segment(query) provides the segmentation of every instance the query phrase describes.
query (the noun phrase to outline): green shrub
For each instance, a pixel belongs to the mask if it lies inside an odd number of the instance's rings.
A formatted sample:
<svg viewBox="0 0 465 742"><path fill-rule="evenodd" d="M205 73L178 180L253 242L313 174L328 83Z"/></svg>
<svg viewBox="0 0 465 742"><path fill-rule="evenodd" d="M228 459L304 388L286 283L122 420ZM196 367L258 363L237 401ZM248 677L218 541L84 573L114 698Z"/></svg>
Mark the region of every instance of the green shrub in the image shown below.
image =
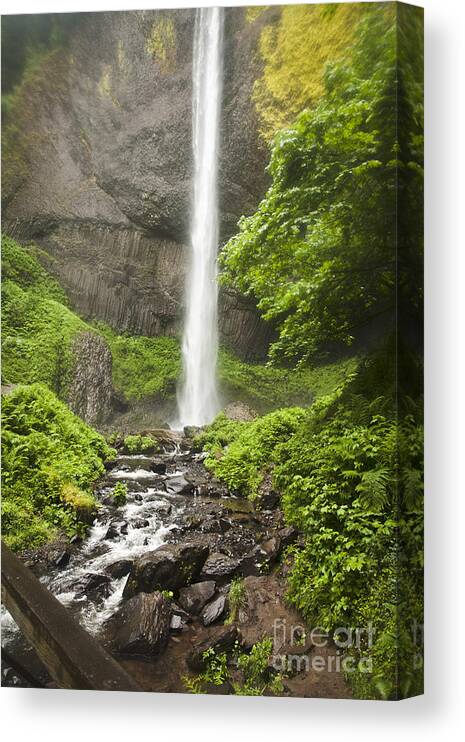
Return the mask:
<svg viewBox="0 0 465 742"><path fill-rule="evenodd" d="M14 549L33 547L53 538L62 531L70 535L83 531L77 516L95 506L91 486L104 471L104 461L114 454L102 437L71 412L49 389L39 383L28 386L19 386L4 398L2 410L2 534L7 544Z"/></svg>
<svg viewBox="0 0 465 742"><path fill-rule="evenodd" d="M203 447L210 455L205 462L206 467L227 484L230 489L248 497L254 498L266 472L274 463L274 452L277 446L295 432L304 416L304 410L297 408L286 408L272 412L251 422L230 424L232 421L225 422L224 415L217 418L212 427L214 431L212 439L208 441L208 431L203 441ZM223 430L227 437L221 437ZM220 442L226 440L225 445Z"/></svg>
<svg viewBox="0 0 465 742"><path fill-rule="evenodd" d="M241 651L237 642L229 656L225 652L217 654L212 647L202 654L205 665L205 670L197 676L191 677L186 676L182 679L186 688L190 693L207 693L209 685L220 686L229 681L235 695L263 695L266 691L276 695L282 693L283 689L281 676L273 673L269 666L269 660L273 650L273 642L271 638L267 637L252 647L249 653ZM236 667L239 673L239 678L234 679L229 666Z"/></svg>
<svg viewBox="0 0 465 742"><path fill-rule="evenodd" d="M122 482L118 482L113 489L112 496L114 504L118 507L125 505L127 500L128 489L126 484Z"/></svg>
<svg viewBox="0 0 465 742"><path fill-rule="evenodd" d="M292 408L279 410L247 423L232 422L221 415L196 440L210 454L205 465L232 489L254 498L267 467L272 469L273 484L282 494L282 505L287 523L297 526L304 534L304 546L291 549L293 565L289 578L289 598L310 624L331 631L338 626L362 628L372 623L375 629L373 646L348 649L358 663L362 653L371 659L372 674L353 673L348 677L357 696L373 698L394 698L419 693L422 686L422 667L414 665L414 658L421 653L409 628L422 622L422 452L423 430L418 414L419 405L408 404L417 415L405 414L398 420L392 398L376 394L388 388L385 375L389 369L388 359L392 354L389 349L362 360L357 372L307 409Z"/></svg>
<svg viewBox="0 0 465 742"><path fill-rule="evenodd" d="M221 392L226 400L240 400L249 404L260 412L264 413L278 407L296 405L308 406L316 399L332 390L354 371L358 362L357 357L352 357L329 364L312 367L304 366L298 369L244 362L225 349L220 349L218 365L218 375Z"/></svg>
<svg viewBox="0 0 465 742"><path fill-rule="evenodd" d="M156 444L153 438L147 436L137 435L129 435L124 438L123 448L124 446L124 451L130 454L143 453L149 453L154 451L156 447Z"/></svg>

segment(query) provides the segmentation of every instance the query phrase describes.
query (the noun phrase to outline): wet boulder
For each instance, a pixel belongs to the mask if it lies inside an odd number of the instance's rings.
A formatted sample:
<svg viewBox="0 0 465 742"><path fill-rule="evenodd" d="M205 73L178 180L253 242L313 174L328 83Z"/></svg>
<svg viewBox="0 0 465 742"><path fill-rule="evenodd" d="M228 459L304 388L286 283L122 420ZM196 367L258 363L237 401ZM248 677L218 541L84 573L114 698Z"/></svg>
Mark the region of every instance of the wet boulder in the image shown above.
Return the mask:
<svg viewBox="0 0 465 742"><path fill-rule="evenodd" d="M123 598L129 598L140 592L150 593L159 590L171 590L176 591L198 578L209 553L208 547L202 544L189 543L165 544L135 560L123 592Z"/></svg>
<svg viewBox="0 0 465 742"><path fill-rule="evenodd" d="M220 595L206 605L202 612L201 619L204 626L208 626L213 623L220 618L223 614L225 609L226 601L226 595Z"/></svg>
<svg viewBox="0 0 465 742"><path fill-rule="evenodd" d="M113 540L117 538L121 535L127 535L128 531L128 525L126 521L112 521L105 535L105 539L109 540Z"/></svg>
<svg viewBox="0 0 465 742"><path fill-rule="evenodd" d="M144 518L137 518L132 521L131 522L131 527L135 529L140 529L148 527L150 524L149 520Z"/></svg>
<svg viewBox="0 0 465 742"><path fill-rule="evenodd" d="M152 472L162 475L166 474L167 468L167 464L165 461L161 460L154 460L151 464L150 468Z"/></svg>
<svg viewBox="0 0 465 742"><path fill-rule="evenodd" d="M176 614L172 614L170 621L169 629L171 633L181 633L183 629L184 625L183 619L180 615Z"/></svg>
<svg viewBox="0 0 465 742"><path fill-rule="evenodd" d="M67 566L70 560L71 555L68 551L64 550L64 551L60 552L56 558L54 559L53 564L54 567L63 568Z"/></svg>
<svg viewBox="0 0 465 742"><path fill-rule="evenodd" d="M193 483L189 482L183 475L177 475L167 479L165 483L166 490L168 494L175 495L193 495L195 491L195 487Z"/></svg>
<svg viewBox="0 0 465 742"><path fill-rule="evenodd" d="M122 559L117 561L112 564L107 568L107 572L111 577L115 579L119 579L125 576L130 572L132 567L133 561L128 559Z"/></svg>
<svg viewBox="0 0 465 742"><path fill-rule="evenodd" d="M77 596L95 597L104 598L110 594L111 583L111 579L109 575L90 572L83 575L74 583L73 588Z"/></svg>
<svg viewBox="0 0 465 742"><path fill-rule="evenodd" d="M219 552L217 552L210 555L204 564L201 574L201 577L207 580L225 581L238 573L242 560L233 558Z"/></svg>
<svg viewBox="0 0 465 742"><path fill-rule="evenodd" d="M178 600L180 606L187 612L194 615L199 614L205 605L213 596L216 590L216 585L214 581L205 581L193 584L180 590Z"/></svg>
<svg viewBox="0 0 465 742"><path fill-rule="evenodd" d="M171 514L172 510L172 505L166 501L158 501L155 506L157 513L161 516L168 516Z"/></svg>
<svg viewBox="0 0 465 742"><path fill-rule="evenodd" d="M115 646L122 654L155 655L164 649L169 634L171 615L171 609L169 601L159 592L148 593L140 593L124 603L122 607L111 620Z"/></svg>

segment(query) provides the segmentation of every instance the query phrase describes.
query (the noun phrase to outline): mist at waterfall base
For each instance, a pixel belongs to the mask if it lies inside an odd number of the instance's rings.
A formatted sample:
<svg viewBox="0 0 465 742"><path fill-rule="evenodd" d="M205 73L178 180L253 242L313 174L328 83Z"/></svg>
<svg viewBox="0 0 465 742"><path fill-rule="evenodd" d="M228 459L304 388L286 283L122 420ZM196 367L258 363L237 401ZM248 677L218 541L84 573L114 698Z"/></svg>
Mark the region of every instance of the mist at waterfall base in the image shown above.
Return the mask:
<svg viewBox="0 0 465 742"><path fill-rule="evenodd" d="M199 426L210 423L220 409L216 375L218 348L218 321L217 317L218 289L217 282L218 214L217 180L222 74L223 11L219 8L202 8L197 10L195 28L193 68L193 133L194 175L190 245L191 251L186 290L186 310L182 345L183 379L178 394L178 426L194 425Z"/></svg>

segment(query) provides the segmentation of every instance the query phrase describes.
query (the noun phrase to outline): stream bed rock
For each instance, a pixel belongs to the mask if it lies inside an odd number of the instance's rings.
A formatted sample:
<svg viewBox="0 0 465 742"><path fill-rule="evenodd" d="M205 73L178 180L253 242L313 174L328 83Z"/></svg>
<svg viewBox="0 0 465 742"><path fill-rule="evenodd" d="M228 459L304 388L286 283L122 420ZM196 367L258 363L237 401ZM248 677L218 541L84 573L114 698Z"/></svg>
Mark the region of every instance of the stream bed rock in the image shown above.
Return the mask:
<svg viewBox="0 0 465 742"><path fill-rule="evenodd" d="M167 642L170 627L171 611L169 601L159 592L148 593L141 593L126 601L110 622L114 632L114 642L117 649L123 654L153 655L161 651Z"/></svg>
<svg viewBox="0 0 465 742"><path fill-rule="evenodd" d="M177 544L164 544L154 551L146 554L135 561L133 565L123 592L123 598L129 598L139 592L152 592L156 590L178 590L186 585L199 576L202 568L207 558L209 550L203 544L187 543Z"/></svg>

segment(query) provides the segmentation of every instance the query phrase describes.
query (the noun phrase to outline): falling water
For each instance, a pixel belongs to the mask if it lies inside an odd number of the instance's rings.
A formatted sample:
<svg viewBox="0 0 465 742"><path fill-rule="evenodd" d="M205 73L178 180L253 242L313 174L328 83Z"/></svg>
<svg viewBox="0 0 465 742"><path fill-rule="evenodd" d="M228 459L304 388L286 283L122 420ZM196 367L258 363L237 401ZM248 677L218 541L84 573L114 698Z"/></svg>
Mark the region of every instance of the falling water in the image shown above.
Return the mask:
<svg viewBox="0 0 465 742"><path fill-rule="evenodd" d="M220 108L222 89L222 36L223 12L221 8L202 8L197 10L195 29L193 69L193 142L195 167L191 232L191 261L187 285L187 302L182 351L183 355L183 384L178 397L179 416L181 425L202 425L211 421L220 408L216 382L216 367L218 347L217 308L217 271L216 262L218 239L217 171L218 159Z"/></svg>

